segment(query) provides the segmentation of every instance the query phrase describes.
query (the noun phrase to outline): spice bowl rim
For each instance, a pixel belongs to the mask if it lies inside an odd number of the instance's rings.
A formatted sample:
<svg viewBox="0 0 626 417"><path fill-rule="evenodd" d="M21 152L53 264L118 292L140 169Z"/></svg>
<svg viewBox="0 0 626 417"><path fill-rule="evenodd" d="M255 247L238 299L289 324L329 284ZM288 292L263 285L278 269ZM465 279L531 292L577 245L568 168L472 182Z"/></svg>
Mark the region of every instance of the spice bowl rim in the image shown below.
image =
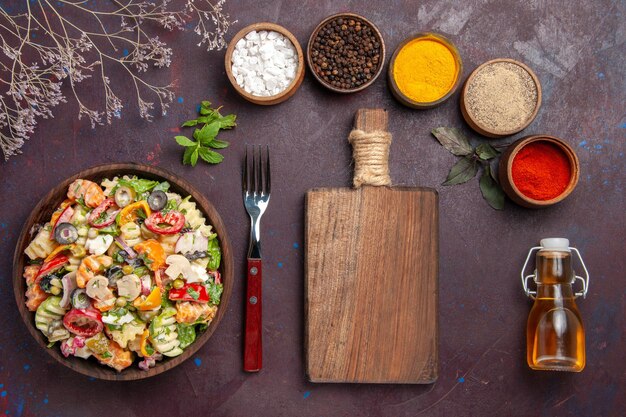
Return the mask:
<svg viewBox="0 0 626 417"><path fill-rule="evenodd" d="M372 21L361 15L349 12L339 12L326 17L315 27L310 36L307 45L307 65L314 78L324 87L336 93L347 94L358 92L363 90L373 84L378 78L382 72L384 67L386 55L386 49L384 39L380 30ZM378 67L371 80L353 89L344 89L333 86L321 78L315 71L311 59L312 48L315 36L326 23L337 17L353 17L362 20L372 28L376 36L379 38L381 47L381 55L379 61Z"/></svg>
<svg viewBox="0 0 626 417"><path fill-rule="evenodd" d="M455 44L448 38L436 32L418 32L406 38L397 46L392 55L388 68L388 80L392 94L398 101L406 106L417 109L428 109L436 107L440 105L451 97L458 89L461 83L463 68L462 58ZM398 86L393 75L394 64L399 53L406 45L415 40L428 37L432 37L436 38L444 44L449 49L453 56L458 67L456 78L453 85L445 95L435 101L429 102L420 102L413 100L404 94Z"/></svg>
<svg viewBox="0 0 626 417"><path fill-rule="evenodd" d="M530 208L544 208L561 202L571 194L577 185L580 174L580 165L578 157L573 147L562 139L553 136L541 134L524 136L514 142L507 148L500 161L499 170L499 178L503 189L508 196L516 203L522 206ZM520 191L513 180L512 171L513 162L517 154L525 147L534 142L549 142L560 148L568 158L571 170L570 180L567 186L563 192L557 196L549 200L537 200L527 196Z"/></svg>
<svg viewBox="0 0 626 417"><path fill-rule="evenodd" d="M258 22L249 25L238 31L229 42L224 59L226 73L230 83L238 94L250 102L261 105L271 105L278 104L287 100L294 94L300 86L304 77L304 56L302 48L296 37L290 31L284 27L275 23L267 22ZM232 55L237 42L252 31L262 31L264 30L277 32L288 38L296 50L298 59L298 64L295 77L286 89L276 95L268 96L256 96L245 91L237 82L232 73Z"/></svg>
<svg viewBox="0 0 626 417"><path fill-rule="evenodd" d="M542 103L542 89L540 81L534 71L527 65L517 60L510 58L496 58L485 62L480 65L471 72L464 83L461 93L460 106L463 117L470 127L480 134L489 138L501 138L518 133L527 128L534 120L538 113ZM475 120L467 109L466 102L467 91L471 82L482 69L489 65L502 62L508 62L519 66L525 70L532 78L537 88L537 98L534 110L525 122L520 126L508 131L494 131L484 126L479 121Z"/></svg>

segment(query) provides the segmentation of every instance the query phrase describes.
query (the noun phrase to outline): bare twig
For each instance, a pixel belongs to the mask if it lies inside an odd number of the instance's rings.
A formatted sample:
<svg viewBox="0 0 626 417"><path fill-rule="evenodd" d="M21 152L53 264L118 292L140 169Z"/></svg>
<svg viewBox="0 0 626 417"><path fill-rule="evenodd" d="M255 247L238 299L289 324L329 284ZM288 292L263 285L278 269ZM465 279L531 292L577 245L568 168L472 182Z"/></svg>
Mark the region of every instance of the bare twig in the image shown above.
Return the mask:
<svg viewBox="0 0 626 417"><path fill-rule="evenodd" d="M10 14L0 5L0 147L6 159L21 152L20 148L33 133L39 119L53 117L52 108L68 100L61 88L64 82L69 84L72 98L79 104L78 118L85 116L93 127L120 117L124 106L118 92L123 89L112 86L110 74L121 69L131 79L139 114L143 119L152 120L156 99L163 115L174 97L172 84L161 86L146 81L142 75L151 67L161 68L170 66L173 52L171 48L148 29L153 23L167 30L184 30L187 21L195 20L194 32L201 37L199 45L206 44L209 51L226 47L225 36L232 22L229 16L223 12L224 0L178 0L185 3L176 11L169 0L110 0L109 6L98 4L93 10L80 0L41 0L34 4L25 0L26 11ZM95 76L94 83L99 84L105 96L100 104L91 102L86 98L95 96L90 81L89 93L81 89L81 82Z"/></svg>

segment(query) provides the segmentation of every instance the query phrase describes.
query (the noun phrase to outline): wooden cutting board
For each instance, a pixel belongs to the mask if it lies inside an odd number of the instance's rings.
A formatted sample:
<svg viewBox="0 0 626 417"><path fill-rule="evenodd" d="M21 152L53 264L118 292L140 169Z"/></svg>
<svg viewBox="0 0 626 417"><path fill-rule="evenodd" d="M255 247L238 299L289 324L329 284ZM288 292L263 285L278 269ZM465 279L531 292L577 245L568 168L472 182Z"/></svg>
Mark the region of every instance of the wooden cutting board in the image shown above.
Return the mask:
<svg viewBox="0 0 626 417"><path fill-rule="evenodd" d="M435 190L426 188L364 186L358 189L342 188L323 188L310 190L306 195L305 330L306 370L309 380L313 382L387 383L433 383L438 377L438 320L437 316L438 270L438 198ZM364 131L387 130L387 115L385 110L360 109L355 118L355 127Z"/></svg>

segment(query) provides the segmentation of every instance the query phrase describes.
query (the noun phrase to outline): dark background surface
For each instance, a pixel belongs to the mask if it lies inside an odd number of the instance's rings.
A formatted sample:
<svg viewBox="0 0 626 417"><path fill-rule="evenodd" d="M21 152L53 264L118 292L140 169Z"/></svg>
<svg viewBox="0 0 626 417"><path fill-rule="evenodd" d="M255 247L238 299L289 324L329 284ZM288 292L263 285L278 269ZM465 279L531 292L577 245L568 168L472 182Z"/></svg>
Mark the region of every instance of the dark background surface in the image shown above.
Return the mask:
<svg viewBox="0 0 626 417"><path fill-rule="evenodd" d="M427 29L443 33L455 42L464 60L464 76L485 60L500 57L519 59L535 70L543 85L543 105L536 120L521 135L543 133L562 137L576 149L582 166L579 186L563 204L540 211L525 210L509 202L503 212L491 210L482 198L476 181L449 188L440 186L455 159L428 132L437 126L457 126L469 131L458 110L458 93L439 108L422 112L405 108L392 99L384 77L360 94L341 96L324 91L308 73L299 91L288 102L267 109L247 103L230 88L223 67L224 51L206 53L192 32L164 34L175 54L171 68L159 72L163 80L177 79L176 98L167 116L148 124L137 117L135 103L128 103L121 121L92 130L86 121L78 121L75 102L56 108L55 119L42 122L20 156L0 165L0 293L4 301L0 304L0 410L11 416L75 416L108 415L131 416L380 416L618 416L624 414L626 390L624 259L625 213L624 199L626 119L625 3L621 1L567 2L506 2L502 1L426 2L229 1L225 7L238 22L228 37L247 24L267 20L287 26L304 46L318 21L337 11L355 11L373 20L383 33L389 54L407 35ZM88 379L54 362L30 337L15 307L11 285L11 261L16 240L29 211L48 190L69 175L98 163L133 161L161 166L192 182L212 201L225 220L235 250L236 282L227 313L211 340L192 359L167 373L140 382L114 383ZM303 337L303 205L305 192L312 187L350 185L350 148L346 140L356 108L381 106L389 110L392 145L391 167L394 184L436 187L440 195L440 378L433 386L340 385L307 383L304 374ZM587 368L580 374L532 372L525 363L525 324L531 303L523 293L518 275L528 249L548 235L567 237L582 253L592 277L588 298L578 302L586 328ZM239 175L245 143L270 143L273 155L273 195L262 225L264 241L264 370L254 375L242 373L243 275L249 223L241 201ZM239 126L222 137L232 143L221 166L181 166L182 151L173 140L178 123L193 116L197 103L206 98L239 115ZM510 137L494 143L510 143Z"/></svg>

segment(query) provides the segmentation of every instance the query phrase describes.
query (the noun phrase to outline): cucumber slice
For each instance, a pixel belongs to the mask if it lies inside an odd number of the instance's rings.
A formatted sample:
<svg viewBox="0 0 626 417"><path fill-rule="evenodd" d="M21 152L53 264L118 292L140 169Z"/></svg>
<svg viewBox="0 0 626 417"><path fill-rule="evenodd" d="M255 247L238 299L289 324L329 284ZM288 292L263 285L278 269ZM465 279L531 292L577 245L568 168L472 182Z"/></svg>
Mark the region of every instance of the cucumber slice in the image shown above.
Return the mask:
<svg viewBox="0 0 626 417"><path fill-rule="evenodd" d="M164 352L163 355L169 357L174 357L179 355L184 352L183 351L181 348L177 347L167 352Z"/></svg>

